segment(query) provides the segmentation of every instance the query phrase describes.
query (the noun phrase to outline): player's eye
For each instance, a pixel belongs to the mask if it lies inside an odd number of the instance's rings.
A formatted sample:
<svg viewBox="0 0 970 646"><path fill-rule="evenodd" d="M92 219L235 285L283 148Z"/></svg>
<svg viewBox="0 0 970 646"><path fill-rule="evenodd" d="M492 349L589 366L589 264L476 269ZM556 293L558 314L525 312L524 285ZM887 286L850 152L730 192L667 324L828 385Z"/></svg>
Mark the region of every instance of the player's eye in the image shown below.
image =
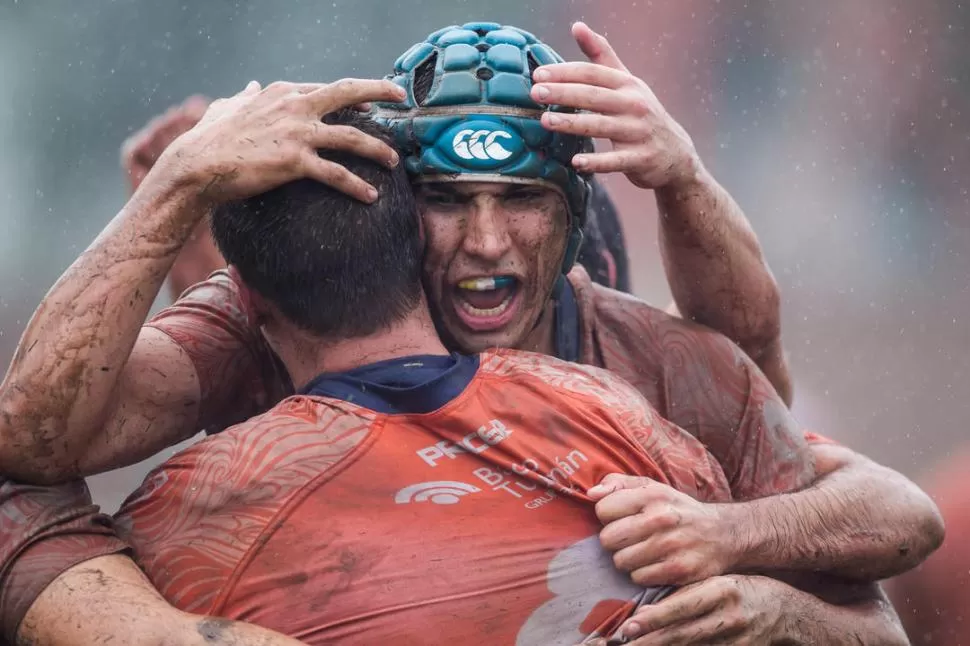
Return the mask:
<svg viewBox="0 0 970 646"><path fill-rule="evenodd" d="M452 193L447 193L427 192L421 195L421 202L430 207L451 207L459 205L463 201L460 196Z"/></svg>
<svg viewBox="0 0 970 646"><path fill-rule="evenodd" d="M544 192L538 189L520 189L511 192L506 195L506 200L517 203L531 203L539 200L543 198Z"/></svg>

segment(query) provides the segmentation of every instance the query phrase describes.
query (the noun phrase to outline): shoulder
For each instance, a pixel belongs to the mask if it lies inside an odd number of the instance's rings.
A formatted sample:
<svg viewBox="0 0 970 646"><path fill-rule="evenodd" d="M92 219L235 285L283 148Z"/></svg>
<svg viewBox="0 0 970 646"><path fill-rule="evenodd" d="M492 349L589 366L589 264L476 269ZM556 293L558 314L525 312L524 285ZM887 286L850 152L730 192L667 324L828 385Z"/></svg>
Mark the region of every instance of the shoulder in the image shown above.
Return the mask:
<svg viewBox="0 0 970 646"><path fill-rule="evenodd" d="M482 358L482 373L514 381L518 384L549 391L550 399L557 397L581 397L590 402L600 405L607 411L619 412L634 409L638 411L652 411L651 407L641 393L619 376L605 369L591 365L568 362L547 355L503 348L485 353Z"/></svg>
<svg viewBox="0 0 970 646"><path fill-rule="evenodd" d="M581 278L573 283L577 288L577 297L589 302L585 308L590 318L589 324L603 366L619 373L636 385L637 378L659 379L679 376L694 377L700 374L723 373L735 374L742 370L745 360L743 352L725 336L705 326L672 315L628 294L585 281Z"/></svg>
<svg viewBox="0 0 970 646"><path fill-rule="evenodd" d="M115 519L118 529L134 548L138 563L167 599L179 596L181 609L192 612L212 612L230 577L251 550L259 548L261 539L285 516L300 492L326 478L365 441L376 418L341 406L305 397L295 397L285 400L266 413L203 440L174 456L149 474L139 489L125 502Z"/></svg>
<svg viewBox="0 0 970 646"><path fill-rule="evenodd" d="M133 513L166 496L175 496L185 499L192 498L204 505L207 512L214 512L231 505L246 504L245 491L273 489L278 498L298 488L342 459L366 438L378 416L364 409L334 401L295 395L284 400L266 412L202 440L178 453L148 474L142 485L124 504L123 512Z"/></svg>

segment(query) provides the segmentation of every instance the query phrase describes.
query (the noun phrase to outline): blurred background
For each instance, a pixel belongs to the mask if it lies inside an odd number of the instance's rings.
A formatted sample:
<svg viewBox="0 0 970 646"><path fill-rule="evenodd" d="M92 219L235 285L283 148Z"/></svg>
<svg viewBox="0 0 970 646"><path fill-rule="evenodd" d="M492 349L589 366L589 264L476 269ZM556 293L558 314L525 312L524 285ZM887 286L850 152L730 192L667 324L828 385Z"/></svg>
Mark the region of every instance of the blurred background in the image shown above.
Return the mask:
<svg viewBox="0 0 970 646"><path fill-rule="evenodd" d="M7 361L33 309L62 270L83 250L127 198L117 153L124 138L149 119L194 92L217 97L238 92L250 79L316 81L385 74L399 53L437 27L479 19L511 23L533 31L571 59L579 53L568 32L570 22L581 18L607 35L629 68L649 83L669 110L688 129L708 166L742 204L759 235L784 297L784 334L795 377L796 414L807 424L919 480L969 435L970 319L970 7L959 1L870 0L801 2L685 0L493 0L213 1L185 3L138 0L0 0L0 336L0 359ZM620 176L607 181L624 217L636 294L663 308L670 299L657 252L655 208ZM145 466L93 479L95 498L113 510L144 473Z"/></svg>

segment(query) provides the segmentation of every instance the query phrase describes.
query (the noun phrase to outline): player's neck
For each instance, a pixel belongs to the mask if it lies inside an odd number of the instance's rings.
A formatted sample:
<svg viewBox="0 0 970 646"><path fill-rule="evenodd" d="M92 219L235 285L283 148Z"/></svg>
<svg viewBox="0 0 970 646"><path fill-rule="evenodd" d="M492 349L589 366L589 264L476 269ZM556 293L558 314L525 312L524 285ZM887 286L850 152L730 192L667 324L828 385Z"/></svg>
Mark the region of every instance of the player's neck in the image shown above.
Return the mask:
<svg viewBox="0 0 970 646"><path fill-rule="evenodd" d="M290 374L294 386L299 389L320 374L343 372L377 362L417 355L448 355L448 351L439 338L426 305L422 300L421 304L405 318L389 328L368 336L343 339L331 342L321 340L301 332L290 333L285 335L272 335L271 343Z"/></svg>

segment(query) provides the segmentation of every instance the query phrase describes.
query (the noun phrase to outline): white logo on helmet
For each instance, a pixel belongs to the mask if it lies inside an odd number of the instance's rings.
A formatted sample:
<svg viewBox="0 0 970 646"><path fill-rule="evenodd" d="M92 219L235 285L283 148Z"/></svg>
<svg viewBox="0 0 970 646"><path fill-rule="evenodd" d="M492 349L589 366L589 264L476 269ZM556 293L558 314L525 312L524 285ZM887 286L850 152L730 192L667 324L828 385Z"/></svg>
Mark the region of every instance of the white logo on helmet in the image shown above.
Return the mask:
<svg viewBox="0 0 970 646"><path fill-rule="evenodd" d="M511 157L513 153L502 146L496 139L513 139L512 134L502 130L479 130L465 129L458 132L454 138L452 144L454 152L463 159L470 160L476 159L502 161Z"/></svg>

